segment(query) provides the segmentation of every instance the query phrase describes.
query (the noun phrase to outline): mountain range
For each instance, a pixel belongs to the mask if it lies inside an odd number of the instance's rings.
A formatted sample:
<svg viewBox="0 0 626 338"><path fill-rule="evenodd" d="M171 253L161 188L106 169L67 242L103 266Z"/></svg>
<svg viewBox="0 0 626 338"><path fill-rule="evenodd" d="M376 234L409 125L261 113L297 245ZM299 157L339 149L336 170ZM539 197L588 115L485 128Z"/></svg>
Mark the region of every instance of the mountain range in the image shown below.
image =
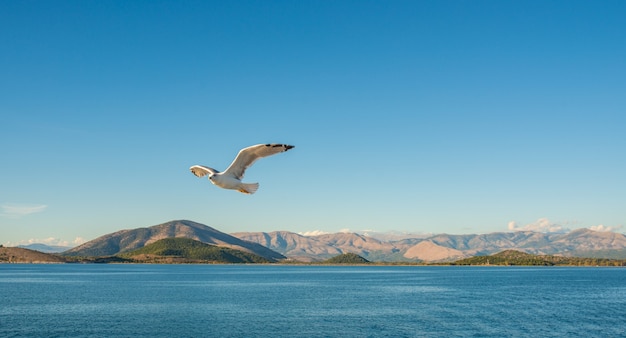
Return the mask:
<svg viewBox="0 0 626 338"><path fill-rule="evenodd" d="M178 220L148 227L123 230L105 235L64 252L64 256L112 256L135 250L165 238L189 238L208 244L239 250L260 256L273 262L288 259L306 262L323 261L338 255L349 253L356 254L372 262L448 262L475 256L484 256L507 250L516 250L530 254L612 258L626 258L626 236L618 233L593 231L588 229L580 229L565 233L542 233L526 231L460 235L439 234L425 237L396 240L383 240L355 233L341 233L306 236L288 231L260 232L243 232L227 234L205 225L187 220Z"/></svg>
<svg viewBox="0 0 626 338"><path fill-rule="evenodd" d="M541 233L528 231L508 232L501 232L486 234L457 235L441 234L423 238L414 238L392 241L385 241L370 237L353 233L340 233L315 236L305 236L286 231L233 233L233 236L260 244L293 259L308 261L322 260L344 253L354 253L363 257L370 261L422 261L427 262L450 261L475 256L484 256L507 250L516 250L532 254L616 258L626 258L626 236L618 233L593 231L588 229L580 229L565 233Z"/></svg>

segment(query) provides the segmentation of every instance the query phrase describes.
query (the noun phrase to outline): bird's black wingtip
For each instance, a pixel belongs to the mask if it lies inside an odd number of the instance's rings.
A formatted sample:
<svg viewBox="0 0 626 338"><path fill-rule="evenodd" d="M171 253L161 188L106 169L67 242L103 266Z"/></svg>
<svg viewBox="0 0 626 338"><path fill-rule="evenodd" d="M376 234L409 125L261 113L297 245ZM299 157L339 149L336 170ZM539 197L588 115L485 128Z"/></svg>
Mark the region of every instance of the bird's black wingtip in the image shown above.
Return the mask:
<svg viewBox="0 0 626 338"><path fill-rule="evenodd" d="M284 144L265 144L266 147L274 147L272 148L281 147L285 149L285 151L286 151L295 147L296 146Z"/></svg>

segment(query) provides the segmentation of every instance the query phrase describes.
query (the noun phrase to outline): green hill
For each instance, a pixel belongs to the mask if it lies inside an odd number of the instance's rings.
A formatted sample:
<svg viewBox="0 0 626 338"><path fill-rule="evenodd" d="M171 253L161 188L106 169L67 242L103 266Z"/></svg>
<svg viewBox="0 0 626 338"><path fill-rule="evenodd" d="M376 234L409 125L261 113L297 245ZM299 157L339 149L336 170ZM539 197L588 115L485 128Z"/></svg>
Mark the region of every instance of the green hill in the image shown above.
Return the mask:
<svg viewBox="0 0 626 338"><path fill-rule="evenodd" d="M370 263L368 260L356 254L352 253L345 253L347 254L342 254L331 258L322 262L322 263L329 264L363 264Z"/></svg>
<svg viewBox="0 0 626 338"><path fill-rule="evenodd" d="M165 238L133 251L119 255L120 257L127 258L140 262L177 263L211 262L212 263L269 263L270 261L260 256L238 250L211 245L187 238Z"/></svg>
<svg viewBox="0 0 626 338"><path fill-rule="evenodd" d="M513 250L507 250L496 254L487 256L477 256L464 259L451 263L453 265L505 265L528 266L552 266L556 265L567 266L626 266L626 260L619 260L600 258L590 258L568 257L545 255L535 255Z"/></svg>
<svg viewBox="0 0 626 338"><path fill-rule="evenodd" d="M109 257L128 253L143 247L148 243L152 243L164 238L177 238L181 237L188 238L215 246L225 247L252 253L264 257L268 260L273 261L284 259L284 256L257 243L245 241L202 224L187 220L176 220L148 227L123 230L104 235L62 253L63 256L82 257Z"/></svg>

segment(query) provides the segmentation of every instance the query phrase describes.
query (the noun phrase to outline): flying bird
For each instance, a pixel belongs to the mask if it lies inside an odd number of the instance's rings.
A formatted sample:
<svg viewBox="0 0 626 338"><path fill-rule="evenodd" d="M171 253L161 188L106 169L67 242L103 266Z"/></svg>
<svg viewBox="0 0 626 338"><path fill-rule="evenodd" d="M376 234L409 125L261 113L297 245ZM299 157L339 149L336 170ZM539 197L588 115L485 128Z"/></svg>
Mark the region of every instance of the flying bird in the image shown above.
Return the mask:
<svg viewBox="0 0 626 338"><path fill-rule="evenodd" d="M200 165L195 165L190 167L190 171L197 177L203 177L207 174L209 180L215 185L222 188L236 190L245 194L252 194L256 192L260 183L243 183L242 181L246 169L250 167L255 161L261 158L266 157L292 149L294 145L278 144L258 144L240 150L238 154L234 160L224 172L220 172L212 168Z"/></svg>

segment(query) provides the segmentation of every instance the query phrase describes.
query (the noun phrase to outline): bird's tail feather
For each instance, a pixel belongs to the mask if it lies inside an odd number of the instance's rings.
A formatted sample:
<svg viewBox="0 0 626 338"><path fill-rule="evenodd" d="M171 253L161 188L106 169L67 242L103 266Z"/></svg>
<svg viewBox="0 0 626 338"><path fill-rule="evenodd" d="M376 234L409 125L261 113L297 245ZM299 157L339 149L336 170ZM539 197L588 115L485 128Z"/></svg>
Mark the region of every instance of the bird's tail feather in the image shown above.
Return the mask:
<svg viewBox="0 0 626 338"><path fill-rule="evenodd" d="M253 194L257 191L259 187L259 183L242 183L240 192L248 194Z"/></svg>

